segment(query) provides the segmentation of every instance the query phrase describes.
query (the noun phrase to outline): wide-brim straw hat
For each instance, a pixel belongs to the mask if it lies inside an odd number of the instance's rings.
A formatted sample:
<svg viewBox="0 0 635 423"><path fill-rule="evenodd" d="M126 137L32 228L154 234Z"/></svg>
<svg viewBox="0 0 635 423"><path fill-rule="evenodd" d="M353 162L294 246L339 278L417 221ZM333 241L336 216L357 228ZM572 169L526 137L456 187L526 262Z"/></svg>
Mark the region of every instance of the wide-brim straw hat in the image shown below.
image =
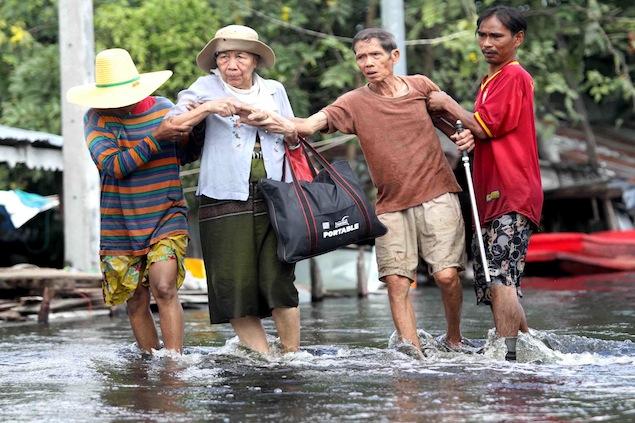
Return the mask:
<svg viewBox="0 0 635 423"><path fill-rule="evenodd" d="M212 69L217 68L216 59L216 53L231 50L243 51L255 54L260 57L259 66L272 67L275 62L275 55L272 49L266 44L259 40L257 32L249 27L241 25L229 25L218 30L215 35L198 54L196 60L198 66L207 73Z"/></svg>
<svg viewBox="0 0 635 423"><path fill-rule="evenodd" d="M125 49L114 48L101 51L95 58L95 83L86 84L69 89L66 95L67 100L72 103L92 108L98 108L107 109L125 107L139 102L151 94L170 78L172 71L167 70L145 73L139 73L130 55Z"/></svg>

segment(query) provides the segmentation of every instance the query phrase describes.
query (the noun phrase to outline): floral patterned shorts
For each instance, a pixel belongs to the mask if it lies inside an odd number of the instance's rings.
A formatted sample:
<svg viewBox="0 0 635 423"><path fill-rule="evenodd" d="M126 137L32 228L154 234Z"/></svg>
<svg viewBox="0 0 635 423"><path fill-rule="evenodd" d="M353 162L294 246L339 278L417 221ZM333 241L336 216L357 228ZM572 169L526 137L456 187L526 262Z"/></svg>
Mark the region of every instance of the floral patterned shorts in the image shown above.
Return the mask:
<svg viewBox="0 0 635 423"><path fill-rule="evenodd" d="M525 216L516 213L502 215L483 228L483 239L491 280L490 284L486 282L479 251L478 240L475 235L472 240L472 249L474 260L474 282L477 304L491 305L491 294L490 289L492 285L500 285L515 286L519 297L522 297L520 282L525 264L525 259L530 236L532 232L532 224Z"/></svg>
<svg viewBox="0 0 635 423"><path fill-rule="evenodd" d="M187 235L178 235L165 238L152 245L146 255L138 256L101 256L100 265L103 277L102 286L104 300L107 305L112 306L125 303L132 297L139 283L143 286L149 287L148 274L151 264L162 261L177 260L177 275L176 286L178 290L182 286L185 276L184 260L188 241Z"/></svg>

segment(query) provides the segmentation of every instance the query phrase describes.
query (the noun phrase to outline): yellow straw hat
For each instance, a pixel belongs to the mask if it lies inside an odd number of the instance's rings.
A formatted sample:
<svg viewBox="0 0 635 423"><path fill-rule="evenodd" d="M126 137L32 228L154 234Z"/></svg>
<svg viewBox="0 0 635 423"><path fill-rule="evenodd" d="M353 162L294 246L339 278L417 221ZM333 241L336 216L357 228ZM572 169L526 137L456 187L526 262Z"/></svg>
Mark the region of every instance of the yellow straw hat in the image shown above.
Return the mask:
<svg viewBox="0 0 635 423"><path fill-rule="evenodd" d="M233 50L243 51L255 54L260 57L259 65L266 67L272 67L275 62L275 55L272 49L267 45L259 40L258 33L253 29L249 27L241 25L229 25L218 30L215 35L198 54L196 60L198 66L207 73L212 69L217 67L215 54L218 52Z"/></svg>
<svg viewBox="0 0 635 423"><path fill-rule="evenodd" d="M126 49L114 48L101 51L95 58L95 83L86 84L74 87L68 90L66 97L69 102L92 108L101 108L105 109L125 107L139 102L151 94L170 78L172 71L168 70L140 74Z"/></svg>

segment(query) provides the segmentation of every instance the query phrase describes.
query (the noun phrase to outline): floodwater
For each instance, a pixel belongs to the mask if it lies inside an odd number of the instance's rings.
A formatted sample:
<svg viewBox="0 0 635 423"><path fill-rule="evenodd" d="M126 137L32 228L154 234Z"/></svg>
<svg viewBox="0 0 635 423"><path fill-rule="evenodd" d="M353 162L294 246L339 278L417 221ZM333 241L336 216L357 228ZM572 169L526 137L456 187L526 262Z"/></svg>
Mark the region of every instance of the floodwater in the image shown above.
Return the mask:
<svg viewBox="0 0 635 423"><path fill-rule="evenodd" d="M466 355L428 350L429 358L417 359L387 346L393 329L385 294L376 294L362 300L355 298L330 298L317 305L303 305L302 352L265 359L240 349L228 326L209 327L206 310L187 310L186 354L178 359L161 353L151 358L141 356L134 346L125 316L77 321L52 321L48 327L29 325L0 326L0 421L92 422L113 421L183 422L196 421L274 421L278 422L381 421L419 422L424 421L635 421L635 275L601 276L577 283L567 281L566 290L553 290L553 280L526 284L524 304L534 334L518 340L519 363L503 361L504 352L495 341L487 340L487 331L493 326L488 307L475 307L473 292L466 288L463 318L464 335L486 344L485 355ZM434 336L444 329L439 291L432 286L415 290L416 311L421 327Z"/></svg>

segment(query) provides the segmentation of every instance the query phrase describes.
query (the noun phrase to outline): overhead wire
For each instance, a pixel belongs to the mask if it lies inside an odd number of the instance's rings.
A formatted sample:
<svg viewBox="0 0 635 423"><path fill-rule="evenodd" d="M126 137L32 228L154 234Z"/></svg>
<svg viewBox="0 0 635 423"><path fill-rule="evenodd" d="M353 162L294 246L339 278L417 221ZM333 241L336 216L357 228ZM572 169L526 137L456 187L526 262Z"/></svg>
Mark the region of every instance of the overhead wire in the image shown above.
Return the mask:
<svg viewBox="0 0 635 423"><path fill-rule="evenodd" d="M279 19L260 11L254 9L248 8L252 13L277 24L295 31L301 33L324 39L330 38L345 42L352 42L353 38L329 34L304 28ZM407 40L403 43L407 46L418 45L431 45L438 44L467 35L472 34L473 33L465 29L457 32L443 36L424 39Z"/></svg>

